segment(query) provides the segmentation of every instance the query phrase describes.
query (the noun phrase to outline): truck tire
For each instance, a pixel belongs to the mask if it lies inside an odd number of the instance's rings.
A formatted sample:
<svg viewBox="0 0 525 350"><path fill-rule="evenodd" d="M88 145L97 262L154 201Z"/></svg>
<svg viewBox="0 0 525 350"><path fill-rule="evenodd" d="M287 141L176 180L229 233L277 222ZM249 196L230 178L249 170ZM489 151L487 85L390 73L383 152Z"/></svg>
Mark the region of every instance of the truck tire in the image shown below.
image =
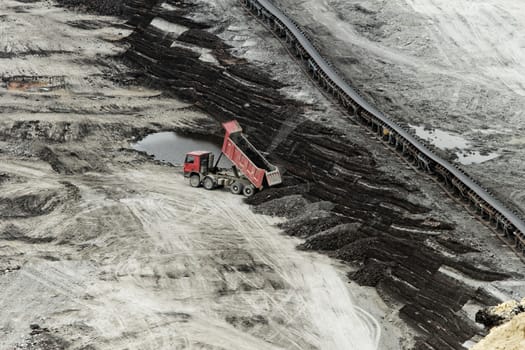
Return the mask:
<svg viewBox="0 0 525 350"><path fill-rule="evenodd" d="M253 196L255 192L255 188L251 185L244 187L243 192L244 196L249 197Z"/></svg>
<svg viewBox="0 0 525 350"><path fill-rule="evenodd" d="M216 186L215 180L211 177L210 176L206 176L203 181L203 187L207 190L213 190Z"/></svg>
<svg viewBox="0 0 525 350"><path fill-rule="evenodd" d="M192 174L190 177L190 185L193 187L200 187L201 184L200 177L198 174Z"/></svg>
<svg viewBox="0 0 525 350"><path fill-rule="evenodd" d="M230 186L230 191L234 194L241 194L243 191L243 187L245 187L241 184L243 183L235 182Z"/></svg>

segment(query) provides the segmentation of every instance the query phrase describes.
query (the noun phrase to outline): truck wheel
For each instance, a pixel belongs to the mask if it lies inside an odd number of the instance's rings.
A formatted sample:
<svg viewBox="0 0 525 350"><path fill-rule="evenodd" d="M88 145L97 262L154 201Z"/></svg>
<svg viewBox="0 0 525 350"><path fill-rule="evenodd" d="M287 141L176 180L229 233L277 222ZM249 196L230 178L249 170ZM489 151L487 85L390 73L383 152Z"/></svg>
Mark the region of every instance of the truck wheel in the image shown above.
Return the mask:
<svg viewBox="0 0 525 350"><path fill-rule="evenodd" d="M190 176L190 185L193 187L198 187L201 185L200 176L198 174L194 174Z"/></svg>
<svg viewBox="0 0 525 350"><path fill-rule="evenodd" d="M244 187L243 192L244 196L249 197L253 196L255 192L255 191L254 187L250 185L251 186L248 186Z"/></svg>
<svg viewBox="0 0 525 350"><path fill-rule="evenodd" d="M206 176L203 181L203 187L207 190L212 190L216 187L215 182L213 178L209 176Z"/></svg>
<svg viewBox="0 0 525 350"><path fill-rule="evenodd" d="M234 182L230 187L230 191L234 194L241 194L243 191L243 186L242 184L238 182Z"/></svg>

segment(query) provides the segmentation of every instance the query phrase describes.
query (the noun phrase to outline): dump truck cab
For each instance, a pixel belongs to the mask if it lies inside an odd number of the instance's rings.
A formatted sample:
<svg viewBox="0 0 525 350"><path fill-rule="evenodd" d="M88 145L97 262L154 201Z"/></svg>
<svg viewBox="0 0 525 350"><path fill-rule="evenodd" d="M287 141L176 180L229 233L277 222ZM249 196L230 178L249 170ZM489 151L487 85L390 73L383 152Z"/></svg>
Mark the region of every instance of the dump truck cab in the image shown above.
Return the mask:
<svg viewBox="0 0 525 350"><path fill-rule="evenodd" d="M212 169L214 165L214 156L211 152L207 151L193 151L186 154L183 171L185 177L190 177L195 174L199 174L199 178L208 174Z"/></svg>

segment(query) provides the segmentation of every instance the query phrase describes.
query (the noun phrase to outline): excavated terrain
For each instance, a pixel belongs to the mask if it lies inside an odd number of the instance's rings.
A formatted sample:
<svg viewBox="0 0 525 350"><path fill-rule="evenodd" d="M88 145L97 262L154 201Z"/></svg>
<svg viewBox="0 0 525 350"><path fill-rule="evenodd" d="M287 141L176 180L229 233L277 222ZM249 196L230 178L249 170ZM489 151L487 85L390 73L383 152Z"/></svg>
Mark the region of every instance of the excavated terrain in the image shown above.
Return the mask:
<svg viewBox="0 0 525 350"><path fill-rule="evenodd" d="M336 348L333 343L316 342L314 332L298 337L302 328L310 330L308 321L242 313L242 308L257 304L257 298L271 293L273 300L281 300L280 292L302 282L290 274L284 283L277 275L303 262L298 254L294 263L284 264L288 253L278 243L252 242L250 232L262 237L266 222L277 224L285 233L300 239L299 249L321 252L346 264L349 278L362 286L375 287L389 309L380 320L383 335L377 349L463 349L462 344L485 333L474 321L475 311L524 290L521 262L493 233L441 190L436 184L393 155L388 149L337 109L302 72L276 39L234 0L187 1L127 0L121 5L98 0L80 8L77 1L60 0L62 5L97 14L120 14L124 20L93 15L79 15L68 23L76 30L96 30L116 47L83 52L84 58L76 57L62 77L39 75L37 80L21 62L1 68L6 90L0 98L5 117L2 121L0 141L5 164L0 181L4 191L0 200L0 216L12 220L0 228L8 253L0 262L13 286L23 286L15 273L27 277L46 273L42 267L23 270L35 255L53 265L51 284L61 300L67 288L82 296L83 281L66 282L66 275L82 274L90 277L90 287L80 307L64 300L68 308L79 308L79 322L67 309L53 314L52 319L63 324L51 330L33 325L25 348L58 348L163 348L175 343L183 349L191 344L203 348ZM225 211L236 229L233 243L224 243L224 251L210 258L209 251L199 251L201 261L211 260L224 268L215 274L210 267L187 277L183 268L195 260L173 261L169 258L177 253L168 233L177 229L159 224L181 216L183 204L177 196L190 200L192 193L172 189L183 180L171 178L171 168L160 166L129 150L125 142L159 130L221 134L218 123L233 118L240 122L253 145L267 153L270 160L283 170L284 185L258 193L247 201L257 213L288 218L277 223L228 206L229 194L205 195L211 205L193 210L225 231L207 236L191 223L179 244L184 248L226 234L228 225L215 218ZM196 310L174 306L170 293L185 299L183 278L188 277L228 298L224 305L237 311L224 317L230 326L208 336L215 342L206 344L207 321L190 315ZM71 36L65 43L43 50L39 66L62 63L63 53L75 47ZM231 250L247 239L268 266L242 251L234 254ZM199 336L169 337L167 323ZM325 281L322 270L304 270L312 283ZM222 304L204 294L202 304L216 312ZM123 292L100 281L124 282L134 293ZM109 321L95 326L88 321L100 311ZM323 307L314 297L304 302L321 315ZM43 250L25 251L24 244L48 244ZM145 239L135 227L138 220L152 236ZM294 313L301 306L283 298L282 303ZM44 218L58 208L62 211L50 224ZM74 91L77 101L73 102L57 92ZM83 263L64 270L60 269L80 256ZM22 295L21 300L29 304L36 289ZM4 333L19 326L19 319L1 329ZM22 56L21 51L5 50L3 56ZM242 271L234 286L227 275ZM249 223L239 222L235 212L250 217ZM119 307L135 303L139 306L118 312ZM80 73L95 66L95 70L84 79ZM122 232L110 218L121 218ZM66 220L67 226L55 230L59 221ZM87 84L101 93L87 93ZM68 259L59 256L60 249L67 251ZM100 198L114 203L107 209ZM113 322L122 333L108 329ZM155 313L147 313L161 299ZM103 333L104 346L95 341ZM13 8L24 4L11 0ZM145 324L128 321L143 318ZM354 321L341 317L341 323ZM255 299L243 293L249 290Z"/></svg>
<svg viewBox="0 0 525 350"><path fill-rule="evenodd" d="M220 121L235 117L245 126L253 143L261 149L271 150L271 159L286 169L285 187L263 192L249 201L260 212L273 215L286 215L290 220L282 226L288 234L305 238L302 248L323 251L334 257L354 264L358 268L350 276L362 285L375 286L388 298L393 298L401 305L400 316L420 331L414 349L460 349L462 344L480 330L461 310L468 301L485 305L493 300L489 293L451 277L443 268L451 268L473 280L489 282L509 278L513 273L495 270L490 262L481 265L480 244L473 246L459 240L465 229L442 217L437 218L430 207L422 203L419 186L412 181L401 181L380 168L377 157L367 147L370 141L356 136L359 130L352 126L342 129L320 121L313 121L300 115L314 108L312 104L299 103L278 92L261 71L247 65L242 58L230 55L228 43L202 29L203 21L195 25L178 19L182 12L197 18L204 4L180 7L170 10L157 6L144 6L144 2L131 2L131 11L145 12L189 29L177 35L167 35L165 31L149 24L152 18L136 17L133 23L138 28L127 39L132 46L123 57L147 73L143 79L166 87L178 95L195 103ZM187 48L187 44L210 50L217 61L208 62ZM218 36L229 37L222 29L225 25L218 12L217 23L207 23ZM477 228L482 232L474 237L488 239L487 230ZM447 201L443 194L436 194L436 201ZM241 64L246 65L241 73L237 67ZM470 225L475 225L473 219L466 219ZM246 74L252 68L254 73Z"/></svg>

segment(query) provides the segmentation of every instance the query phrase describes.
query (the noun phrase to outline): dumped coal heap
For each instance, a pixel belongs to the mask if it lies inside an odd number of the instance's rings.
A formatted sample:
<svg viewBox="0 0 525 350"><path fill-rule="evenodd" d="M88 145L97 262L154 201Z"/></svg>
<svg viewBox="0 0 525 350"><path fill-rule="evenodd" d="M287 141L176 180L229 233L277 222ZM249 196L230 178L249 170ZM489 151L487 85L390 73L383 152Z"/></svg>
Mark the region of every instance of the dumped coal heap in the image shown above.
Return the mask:
<svg viewBox="0 0 525 350"><path fill-rule="evenodd" d="M92 0L88 1L80 0L56 0L61 5L70 8L75 8L77 9L104 15L116 15L114 16L122 15L123 13L124 4L126 0Z"/></svg>

